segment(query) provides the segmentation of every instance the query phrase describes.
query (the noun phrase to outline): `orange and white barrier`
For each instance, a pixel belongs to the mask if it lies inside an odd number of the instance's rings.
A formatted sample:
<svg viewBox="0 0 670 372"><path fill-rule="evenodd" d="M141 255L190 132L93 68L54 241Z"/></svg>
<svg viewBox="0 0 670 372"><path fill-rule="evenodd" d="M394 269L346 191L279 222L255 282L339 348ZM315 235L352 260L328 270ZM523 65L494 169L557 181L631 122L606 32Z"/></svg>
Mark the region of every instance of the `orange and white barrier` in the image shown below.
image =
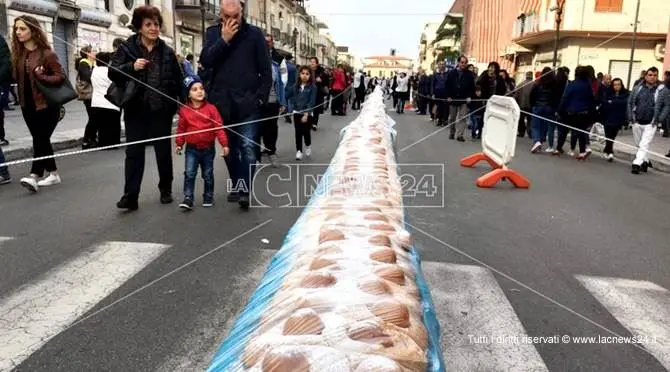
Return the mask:
<svg viewBox="0 0 670 372"><path fill-rule="evenodd" d="M465 167L475 167L477 163L486 160L493 170L477 179L476 186L487 188L492 187L502 180L509 180L516 188L530 188L530 181L516 171L509 169L508 165L514 157L516 145L518 125L520 114L520 109L516 101L510 97L496 95L491 97L487 102L482 135L482 152L471 155L461 160L461 165Z"/></svg>

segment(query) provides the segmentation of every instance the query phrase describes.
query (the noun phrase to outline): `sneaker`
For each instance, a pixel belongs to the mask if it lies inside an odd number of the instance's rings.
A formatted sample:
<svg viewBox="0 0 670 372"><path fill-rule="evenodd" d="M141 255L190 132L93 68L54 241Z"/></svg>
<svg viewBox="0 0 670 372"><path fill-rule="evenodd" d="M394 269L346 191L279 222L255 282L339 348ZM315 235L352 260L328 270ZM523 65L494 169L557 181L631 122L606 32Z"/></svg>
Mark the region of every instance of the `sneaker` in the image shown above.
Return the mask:
<svg viewBox="0 0 670 372"><path fill-rule="evenodd" d="M297 151L296 155L295 159L296 157L296 160L302 160L303 156L303 153L301 151Z"/></svg>
<svg viewBox="0 0 670 372"><path fill-rule="evenodd" d="M248 210L250 202L249 201L249 197L245 195L241 195L238 202L239 206L244 210Z"/></svg>
<svg viewBox="0 0 670 372"><path fill-rule="evenodd" d="M634 174L640 174L641 167L640 166L640 165L633 164L631 169L631 173Z"/></svg>
<svg viewBox="0 0 670 372"><path fill-rule="evenodd" d="M165 192L161 192L160 197L160 203L163 204L171 204L174 200L171 192L167 191L163 191Z"/></svg>
<svg viewBox="0 0 670 372"><path fill-rule="evenodd" d="M565 152L561 149L554 149L554 151L552 153L553 156L559 156L563 154Z"/></svg>
<svg viewBox="0 0 670 372"><path fill-rule="evenodd" d="M614 161L614 155L612 154L608 154L607 157L607 161L611 163L612 162Z"/></svg>
<svg viewBox="0 0 670 372"><path fill-rule="evenodd" d="M186 198L185 198L182 203L179 204L179 208L183 210L188 211L192 210L193 206L193 202L192 199Z"/></svg>
<svg viewBox="0 0 670 372"><path fill-rule="evenodd" d="M592 149L591 148L587 146L585 149L585 153L588 154L587 156L591 154L592 153Z"/></svg>
<svg viewBox="0 0 670 372"><path fill-rule="evenodd" d="M465 141L464 137L460 136L455 139L459 142L465 142Z"/></svg>
<svg viewBox="0 0 670 372"><path fill-rule="evenodd" d="M455 135L454 134L450 134L448 138L450 139L448 140L453 140L455 139Z"/></svg>
<svg viewBox="0 0 670 372"><path fill-rule="evenodd" d="M202 206L206 208L209 208L213 206L213 201L208 199L206 199L205 201L204 199Z"/></svg>
<svg viewBox="0 0 670 372"><path fill-rule="evenodd" d="M588 153L584 152L586 153L579 153L576 157L577 160L579 161L583 161L587 159L588 157Z"/></svg>
<svg viewBox="0 0 670 372"><path fill-rule="evenodd" d="M125 195L116 203L117 208L131 211L139 209L138 208L138 203L137 199L130 198L129 196Z"/></svg>
<svg viewBox="0 0 670 372"><path fill-rule="evenodd" d="M273 154L269 155L269 160L273 168L277 168L278 166L278 158L276 154Z"/></svg>
<svg viewBox="0 0 670 372"><path fill-rule="evenodd" d="M541 150L542 144L541 142L535 142L531 149L532 154L533 153L536 153Z"/></svg>
<svg viewBox="0 0 670 372"><path fill-rule="evenodd" d="M670 151L664 156L670 158Z"/></svg>
<svg viewBox="0 0 670 372"><path fill-rule="evenodd" d="M4 176L0 176L0 185L4 185L10 183L12 180L10 176L8 175Z"/></svg>
<svg viewBox="0 0 670 372"><path fill-rule="evenodd" d="M39 189L38 183L35 177L30 176L28 177L21 178L20 183L23 187L34 193L36 193Z"/></svg>
<svg viewBox="0 0 670 372"><path fill-rule="evenodd" d="M572 157L575 156L575 152L571 150L571 151L568 152L568 155Z"/></svg>
<svg viewBox="0 0 670 372"><path fill-rule="evenodd" d="M549 147L545 149L544 152L547 153L553 153L554 151L555 150L551 147Z"/></svg>
<svg viewBox="0 0 670 372"><path fill-rule="evenodd" d="M227 196L227 201L231 203L234 203L239 201L239 194L238 194L235 192L230 192Z"/></svg>
<svg viewBox="0 0 670 372"><path fill-rule="evenodd" d="M306 157L310 157L311 155L311 148L310 146L306 146L304 154Z"/></svg>
<svg viewBox="0 0 670 372"><path fill-rule="evenodd" d="M46 187L56 185L61 183L61 179L59 175L55 173L50 173L48 176L37 182L37 185L41 187Z"/></svg>
<svg viewBox="0 0 670 372"><path fill-rule="evenodd" d="M6 146L10 144L9 141L8 141L5 139L1 139L0 142L0 146Z"/></svg>

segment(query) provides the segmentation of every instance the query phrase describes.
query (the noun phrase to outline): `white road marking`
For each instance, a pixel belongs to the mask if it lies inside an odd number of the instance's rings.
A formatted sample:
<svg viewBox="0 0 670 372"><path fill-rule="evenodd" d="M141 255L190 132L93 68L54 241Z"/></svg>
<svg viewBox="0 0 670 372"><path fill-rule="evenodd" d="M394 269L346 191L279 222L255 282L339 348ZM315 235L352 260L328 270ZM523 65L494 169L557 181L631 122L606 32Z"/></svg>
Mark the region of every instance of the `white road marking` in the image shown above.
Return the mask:
<svg viewBox="0 0 670 372"><path fill-rule="evenodd" d="M98 245L48 272L34 282L21 287L7 297L0 299L0 372L12 369L91 309L98 303L159 256L170 246L161 244L129 242L107 242Z"/></svg>
<svg viewBox="0 0 670 372"><path fill-rule="evenodd" d="M576 277L589 291L622 325L628 329L632 336L640 336L640 342L665 368L670 370L670 291L651 282L645 281L616 278L595 277L576 275Z"/></svg>
<svg viewBox="0 0 670 372"><path fill-rule="evenodd" d="M492 273L488 269L478 266L450 264L434 262L423 262L422 267L430 288L441 329L440 346L443 352L447 371L548 371L546 365L534 346L528 343L512 342L514 337L527 337L526 331ZM498 337L507 337L507 339L498 339Z"/></svg>

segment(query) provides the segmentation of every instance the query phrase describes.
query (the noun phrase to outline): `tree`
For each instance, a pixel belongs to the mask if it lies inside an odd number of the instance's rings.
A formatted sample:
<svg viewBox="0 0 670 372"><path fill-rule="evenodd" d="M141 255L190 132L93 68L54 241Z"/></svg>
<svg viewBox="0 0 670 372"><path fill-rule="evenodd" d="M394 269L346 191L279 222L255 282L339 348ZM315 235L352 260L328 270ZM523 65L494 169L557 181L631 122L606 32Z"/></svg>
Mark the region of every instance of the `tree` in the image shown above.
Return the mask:
<svg viewBox="0 0 670 372"><path fill-rule="evenodd" d="M461 17L455 17L447 14L436 32L436 36L432 43L434 45L444 40L452 39L458 41L460 41L462 34L462 27L463 23Z"/></svg>
<svg viewBox="0 0 670 372"><path fill-rule="evenodd" d="M436 49L437 55L436 60L439 61L448 60L453 61L457 59L460 55L460 53L458 50L454 50L450 47L444 47Z"/></svg>

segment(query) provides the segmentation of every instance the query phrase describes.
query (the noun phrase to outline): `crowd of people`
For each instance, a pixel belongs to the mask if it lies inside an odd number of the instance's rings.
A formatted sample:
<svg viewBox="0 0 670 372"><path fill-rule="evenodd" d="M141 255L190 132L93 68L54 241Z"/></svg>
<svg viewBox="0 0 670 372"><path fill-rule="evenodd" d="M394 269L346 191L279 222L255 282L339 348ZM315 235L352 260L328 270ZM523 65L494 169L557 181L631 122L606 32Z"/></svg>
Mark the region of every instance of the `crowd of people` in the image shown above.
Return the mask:
<svg viewBox="0 0 670 372"><path fill-rule="evenodd" d="M620 130L632 129L635 146L639 148L630 170L635 174L647 171L652 165L648 156L649 146L658 130L667 138L670 134L670 70L660 80L658 68L652 67L643 71L630 90L625 87L621 78L615 78L603 73L596 74L593 66L577 66L574 73L574 79L570 81L570 68L562 67L555 70L547 66L538 73L528 72L519 86L497 62L491 62L486 71L478 75L475 66L468 64L467 57L461 56L454 67L447 69L445 62L438 62L434 74L428 75L421 69L409 81L417 115L430 115L429 120L440 126L449 125L449 139L464 142L469 127L472 141L481 138L486 101L493 95L509 95L515 98L521 109L521 114L518 125L518 137L529 136L533 141L530 151L536 153L543 151L557 156L565 153L565 144L570 133L570 148L568 154L584 161L592 153L589 134L598 125L606 138L603 154L610 162L614 160L613 144ZM405 75L401 73L390 78L370 79L370 86L380 85L387 90L397 112L403 112L405 91L404 87Z"/></svg>
<svg viewBox="0 0 670 372"><path fill-rule="evenodd" d="M222 0L221 5L221 21L207 30L197 69L192 55L180 56L159 37L163 19L158 7L140 6L134 10L131 23L136 33L127 39L114 40L114 52L95 52L89 47L82 48L76 64L77 77L74 89L78 99L83 102L88 116L82 148L118 148L121 140L121 113L125 126L124 190L116 207L125 210L137 210L145 164L145 144L154 146L159 177L158 189L160 203L173 203L172 124L177 115L176 153L185 155L185 167L182 208L188 210L194 207L194 183L200 167L205 185L202 206L213 206L215 142L219 142L233 186L226 199L247 210L256 166L265 155L273 166L277 164L278 121L282 116L295 127L296 160L312 155L312 132L317 130L320 116L330 107L332 115L345 115L350 102L357 110L364 99L360 89L355 89L355 97L350 92L365 82L339 66L327 71L314 56L307 66L295 66L291 56L278 56L272 37L243 19L243 4L238 0ZM0 41L0 83L17 80L18 98L24 118L33 138L33 157L42 159L33 161L30 174L20 180L21 185L32 192L61 183L50 139L61 117L62 106L47 99L47 87L65 87L67 77L37 20L28 15L15 18L12 35L12 52ZM12 180L6 166L0 169L0 185ZM0 163L6 162L0 148Z"/></svg>

